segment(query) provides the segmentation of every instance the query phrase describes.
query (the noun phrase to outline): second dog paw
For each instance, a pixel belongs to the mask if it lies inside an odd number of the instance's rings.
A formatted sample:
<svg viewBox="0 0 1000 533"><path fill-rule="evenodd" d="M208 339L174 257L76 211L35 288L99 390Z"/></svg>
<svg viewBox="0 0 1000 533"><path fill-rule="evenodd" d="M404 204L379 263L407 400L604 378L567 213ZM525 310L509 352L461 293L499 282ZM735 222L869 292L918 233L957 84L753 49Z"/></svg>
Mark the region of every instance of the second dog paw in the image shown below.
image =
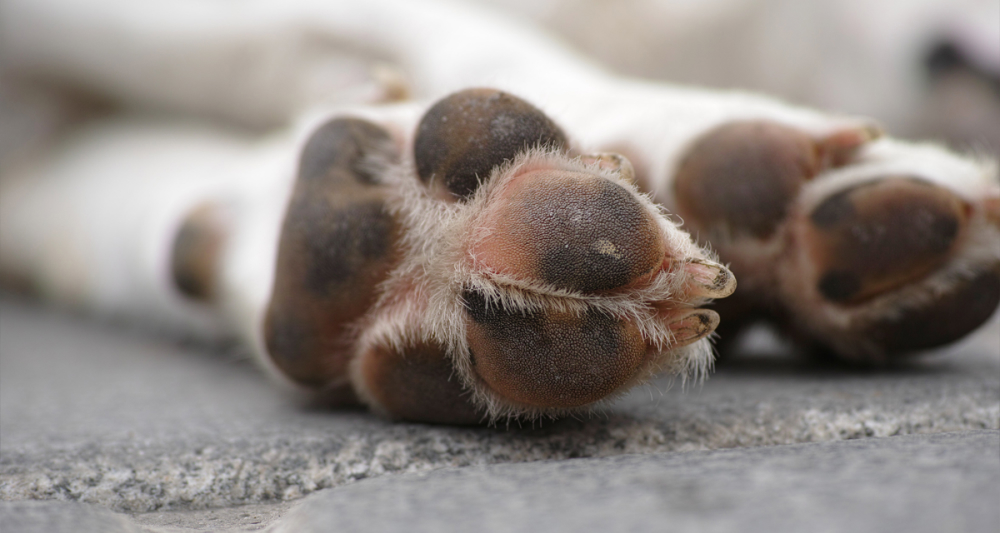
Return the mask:
<svg viewBox="0 0 1000 533"><path fill-rule="evenodd" d="M949 343L969 333L989 318L1000 302L1000 188L988 169L929 146L917 146L877 139L874 130L863 126L847 127L820 137L772 120L730 122L697 138L678 167L674 188L678 209L690 231L710 241L741 279L741 289L735 297L743 314L759 313L777 317L793 336L811 344L819 342L847 360L876 362Z"/></svg>

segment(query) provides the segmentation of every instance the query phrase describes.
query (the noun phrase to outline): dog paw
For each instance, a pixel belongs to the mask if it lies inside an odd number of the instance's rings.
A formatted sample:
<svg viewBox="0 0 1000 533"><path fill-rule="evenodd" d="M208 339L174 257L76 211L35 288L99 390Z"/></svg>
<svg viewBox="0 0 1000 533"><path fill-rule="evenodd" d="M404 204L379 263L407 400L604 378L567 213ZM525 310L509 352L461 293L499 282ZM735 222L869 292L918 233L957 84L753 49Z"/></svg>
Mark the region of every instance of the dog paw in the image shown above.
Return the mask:
<svg viewBox="0 0 1000 533"><path fill-rule="evenodd" d="M718 314L699 306L733 292L736 279L634 187L630 162L616 154L579 155L566 134L542 112L512 95L489 89L471 89L448 96L428 109L415 123L386 125L362 119L338 118L317 129L302 151L299 174L282 229L274 284L264 332L267 349L276 366L292 379L315 388L352 387L363 401L390 417L433 422L470 423L507 417L553 416L587 407L617 394L661 371L696 375L711 366L712 354L706 338L718 325Z"/></svg>
<svg viewBox="0 0 1000 533"><path fill-rule="evenodd" d="M1000 189L993 171L932 147L908 145L877 137L877 131L864 126L847 127L819 136L770 120L731 122L705 133L692 144L678 166L674 184L677 208L689 231L710 242L742 281L731 305L733 322L756 313L776 317L793 336L809 343L819 342L845 359L875 363L949 343L969 333L989 318L1000 302Z"/></svg>

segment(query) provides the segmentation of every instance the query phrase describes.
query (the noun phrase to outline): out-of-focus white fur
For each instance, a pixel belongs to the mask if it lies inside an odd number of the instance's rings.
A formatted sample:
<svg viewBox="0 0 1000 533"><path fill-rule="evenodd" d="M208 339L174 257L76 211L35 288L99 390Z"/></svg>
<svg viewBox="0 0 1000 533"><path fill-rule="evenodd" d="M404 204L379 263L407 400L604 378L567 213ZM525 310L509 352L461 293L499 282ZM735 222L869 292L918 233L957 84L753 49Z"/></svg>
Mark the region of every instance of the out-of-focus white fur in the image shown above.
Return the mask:
<svg viewBox="0 0 1000 533"><path fill-rule="evenodd" d="M0 202L0 265L5 271L33 278L33 285L53 301L109 312L141 321L153 321L173 330L189 330L197 334L217 335L224 327L209 312L185 300L173 289L169 270L171 245L182 220L192 208L209 199L238 206L258 183L278 175L273 148L265 142L250 141L202 126L137 119L128 119L94 126L67 141L45 159L5 177Z"/></svg>
<svg viewBox="0 0 1000 533"><path fill-rule="evenodd" d="M634 76L715 87L739 88L763 92L822 109L845 111L879 118L893 133L905 135L947 133L926 122L945 119L932 116L934 92L925 63L935 46L946 43L956 48L975 67L1000 77L1000 2L989 0L809 0L616 0L475 0L533 20L619 72ZM995 98L993 113L1000 107L1000 99Z"/></svg>

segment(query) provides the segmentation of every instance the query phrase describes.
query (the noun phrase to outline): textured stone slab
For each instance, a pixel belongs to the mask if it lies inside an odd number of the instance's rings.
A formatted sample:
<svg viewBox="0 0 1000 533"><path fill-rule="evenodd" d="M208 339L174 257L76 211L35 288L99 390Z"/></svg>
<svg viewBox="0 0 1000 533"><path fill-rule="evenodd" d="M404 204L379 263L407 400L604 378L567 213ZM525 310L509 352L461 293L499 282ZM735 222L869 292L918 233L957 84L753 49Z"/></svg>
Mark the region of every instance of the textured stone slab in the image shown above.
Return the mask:
<svg viewBox="0 0 1000 533"><path fill-rule="evenodd" d="M0 528L6 533L180 533L203 531L230 533L267 530L273 533L323 531L475 531L492 532L515 531L767 531L772 532L823 531L992 532L1000 528L1000 431L980 431L697 452L682 452L440 469L432 472L386 476L315 493L288 511L289 504L259 505L203 511L162 511L126 517L90 504L75 502L0 502Z"/></svg>
<svg viewBox="0 0 1000 533"><path fill-rule="evenodd" d="M258 504L206 510L189 510L157 511L129 516L109 510L99 505L55 500L0 502L0 530L4 533L186 533L201 532L224 533L240 533L264 531L274 524L294 504L285 502L277 504Z"/></svg>
<svg viewBox="0 0 1000 533"><path fill-rule="evenodd" d="M282 502L274 504L254 504L203 510L172 510L141 513L131 515L131 522L148 530L152 533L187 533L192 532L237 533L265 531L282 517L296 502Z"/></svg>
<svg viewBox="0 0 1000 533"><path fill-rule="evenodd" d="M384 532L512 531L587 532L626 531L766 531L774 533L807 531L882 532L995 532L1000 525L1000 431L982 431L709 451L682 452L450 468L429 472L385 476L312 494L288 511L289 504L259 505L204 511L163 511L128 517L92 505L75 502L0 502L0 528L6 533L160 533L269 531L275 533L379 531Z"/></svg>
<svg viewBox="0 0 1000 533"><path fill-rule="evenodd" d="M862 437L1000 428L1000 334L996 323L946 356L925 359L907 366L876 372L818 366L795 359L759 356L730 361L701 387L674 388L662 393L649 389L634 392L593 418L548 423L536 428L464 428L388 423L361 411L333 412L312 407L273 386L247 362L8 302L0 305L0 499L61 499L96 503L118 510L136 512L172 509L204 509L292 500L315 491L389 473L423 471L442 467L837 440Z"/></svg>
<svg viewBox="0 0 1000 533"><path fill-rule="evenodd" d="M970 433L898 437L758 448L499 465L441 470L429 473L379 478L311 495L277 523L274 533L381 531L420 532L476 531L481 532L547 531L552 532L671 531L864 532L994 532L1000 530L1000 436L996 430Z"/></svg>
<svg viewBox="0 0 1000 533"><path fill-rule="evenodd" d="M20 501L8 502L0 501L0 531L7 533L147 533L124 516L95 505L76 502L46 501Z"/></svg>

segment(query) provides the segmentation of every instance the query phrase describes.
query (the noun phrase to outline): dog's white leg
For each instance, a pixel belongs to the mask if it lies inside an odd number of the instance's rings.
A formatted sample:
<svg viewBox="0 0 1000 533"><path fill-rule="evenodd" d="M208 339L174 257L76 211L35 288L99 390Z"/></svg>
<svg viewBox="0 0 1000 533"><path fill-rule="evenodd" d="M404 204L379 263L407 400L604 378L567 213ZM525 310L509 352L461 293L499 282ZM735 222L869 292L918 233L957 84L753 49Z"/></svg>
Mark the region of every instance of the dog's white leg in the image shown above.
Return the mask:
<svg viewBox="0 0 1000 533"><path fill-rule="evenodd" d="M501 16L485 24L480 10L462 3L379 0L369 2L308 0L277 3L253 0L239 5L186 0L137 4L121 0L11 0L0 4L0 47L6 67L16 73L71 83L134 106L170 110L223 118L258 127L282 126L312 106L368 103L405 97L402 75L417 98L435 98L470 85L494 85L499 79L550 76L572 83L585 72L598 70L543 34L522 27Z"/></svg>
<svg viewBox="0 0 1000 533"><path fill-rule="evenodd" d="M1000 100L992 90L1000 73L1000 3L975 0L929 0L871 3L852 0L735 0L692 2L685 0L571 0L477 0L532 19L618 72L642 78L713 87L740 87L821 108L874 116L896 134L942 137L978 144L988 142L994 152L1000 150Z"/></svg>
<svg viewBox="0 0 1000 533"><path fill-rule="evenodd" d="M0 264L7 278L18 278L54 300L95 310L106 315L158 324L175 333L218 336L227 331L217 313L185 296L173 280L185 267L174 262L176 239L186 219L201 210L211 214L205 223L227 232L230 218L237 217L253 190L281 178L273 142L253 142L216 129L180 123L169 125L159 121L118 120L87 127L43 160L4 178L0 212ZM200 288L190 284L189 290L207 290L203 283Z"/></svg>

